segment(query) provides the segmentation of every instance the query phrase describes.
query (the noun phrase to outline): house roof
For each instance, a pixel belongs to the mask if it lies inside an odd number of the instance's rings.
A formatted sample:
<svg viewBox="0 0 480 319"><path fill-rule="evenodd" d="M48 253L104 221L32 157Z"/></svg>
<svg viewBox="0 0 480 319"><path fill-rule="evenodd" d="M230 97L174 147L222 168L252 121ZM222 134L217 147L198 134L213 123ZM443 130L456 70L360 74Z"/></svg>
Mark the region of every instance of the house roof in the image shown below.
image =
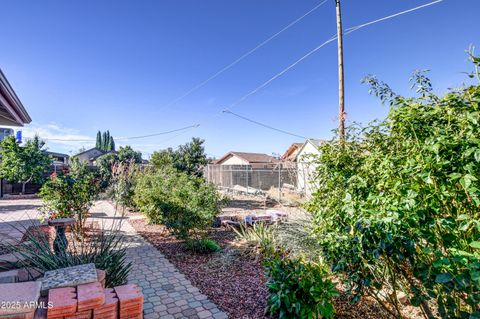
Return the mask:
<svg viewBox="0 0 480 319"><path fill-rule="evenodd" d="M314 146L318 146L317 147L326 142L325 140L319 139L308 139L307 142L309 142L313 144Z"/></svg>
<svg viewBox="0 0 480 319"><path fill-rule="evenodd" d="M54 156L59 157L69 158L69 155L61 153L48 151L44 151L45 154L46 152L46 154Z"/></svg>
<svg viewBox="0 0 480 319"><path fill-rule="evenodd" d="M282 156L282 160L292 161L295 160L298 149L305 143L293 143L286 151Z"/></svg>
<svg viewBox="0 0 480 319"><path fill-rule="evenodd" d="M104 153L96 155L90 158L90 160L94 160L106 155L112 153L118 153L116 152L118 151L112 150L107 152L101 151Z"/></svg>
<svg viewBox="0 0 480 319"><path fill-rule="evenodd" d="M31 122L32 121L29 115L18 97L0 68L0 125L18 126L22 126Z"/></svg>
<svg viewBox="0 0 480 319"><path fill-rule="evenodd" d="M74 157L82 155L96 150L102 153L102 155L106 153L107 152L105 152L102 150L95 147L90 149L89 149L81 152L75 155L74 156Z"/></svg>
<svg viewBox="0 0 480 319"><path fill-rule="evenodd" d="M325 140L317 139L307 139L297 151L295 160L297 160L298 155L301 154L302 150L304 149L307 144L311 144L317 148L322 145L322 144L326 142Z"/></svg>
<svg viewBox="0 0 480 319"><path fill-rule="evenodd" d="M255 163L277 163L278 161L275 157L262 153L257 153L241 152L231 151L226 154L221 158L219 160L215 161L215 164L220 164L229 158L233 156L239 157L240 158L250 163L250 164Z"/></svg>

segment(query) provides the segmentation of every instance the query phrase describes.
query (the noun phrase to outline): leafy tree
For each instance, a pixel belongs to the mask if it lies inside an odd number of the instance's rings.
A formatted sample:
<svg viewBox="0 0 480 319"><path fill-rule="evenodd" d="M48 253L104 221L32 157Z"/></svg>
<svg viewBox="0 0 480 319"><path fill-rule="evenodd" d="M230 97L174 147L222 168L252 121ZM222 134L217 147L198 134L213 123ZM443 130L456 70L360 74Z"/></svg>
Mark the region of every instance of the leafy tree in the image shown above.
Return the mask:
<svg viewBox="0 0 480 319"><path fill-rule="evenodd" d="M128 161L133 160L134 162L138 164L142 162L142 153L138 151L133 150L131 146L128 145L124 147L120 147L117 153L118 162L119 161Z"/></svg>
<svg viewBox="0 0 480 319"><path fill-rule="evenodd" d="M95 147L99 149L102 149L102 135L100 131L97 132L96 141L96 145Z"/></svg>
<svg viewBox="0 0 480 319"><path fill-rule="evenodd" d="M105 151L106 151L106 144L107 136L107 132L103 132L102 137L101 149Z"/></svg>
<svg viewBox="0 0 480 319"><path fill-rule="evenodd" d="M154 167L159 168L171 166L175 166L174 165L176 154L172 148L167 148L167 149L156 151L153 153L150 159L150 162Z"/></svg>
<svg viewBox="0 0 480 319"><path fill-rule="evenodd" d="M0 177L12 182L17 182L22 184L22 193L25 193L25 185L30 182L38 183L42 183L44 179L44 174L51 163L51 159L43 150L45 144L37 135L33 139L27 141L24 146L17 144L13 136L9 136L0 142L0 154L1 158L0 165Z"/></svg>
<svg viewBox="0 0 480 319"><path fill-rule="evenodd" d="M108 131L101 133L103 132L98 131L97 133L96 142L96 148L97 148L106 152L113 151L115 150L115 144L113 136L111 136L109 131L107 130Z"/></svg>
<svg viewBox="0 0 480 319"><path fill-rule="evenodd" d="M112 176L112 167L120 163L132 162L135 164L140 164L142 161L142 156L141 152L135 151L128 145L124 147L120 147L118 151L106 154L98 158L96 162L98 167L101 180L101 185L103 188L107 187L110 183Z"/></svg>
<svg viewBox="0 0 480 319"><path fill-rule="evenodd" d="M110 136L108 148L110 151L114 151L115 149L115 144L114 140L112 136Z"/></svg>
<svg viewBox="0 0 480 319"><path fill-rule="evenodd" d="M197 138L192 138L192 141L180 146L175 150L169 148L165 150L157 151L152 154L151 163L157 168L161 168L168 165L171 165L178 170L194 176L203 176L202 167L208 163L203 144L204 144L204 140Z"/></svg>
<svg viewBox="0 0 480 319"><path fill-rule="evenodd" d="M91 172L87 168L85 163L81 163L78 159L73 159L70 171L66 171L52 174L45 184L41 187L40 195L45 205L41 208L45 218L57 218L74 217L77 219L76 230L81 231L85 224L91 206L92 206L98 190L98 183Z"/></svg>

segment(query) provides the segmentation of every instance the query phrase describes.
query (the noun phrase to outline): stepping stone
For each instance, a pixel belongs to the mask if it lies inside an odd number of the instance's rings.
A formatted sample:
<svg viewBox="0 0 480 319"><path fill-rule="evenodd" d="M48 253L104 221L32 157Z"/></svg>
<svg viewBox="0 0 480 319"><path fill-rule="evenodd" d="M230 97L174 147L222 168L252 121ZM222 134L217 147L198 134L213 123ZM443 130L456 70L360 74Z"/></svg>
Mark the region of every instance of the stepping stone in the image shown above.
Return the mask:
<svg viewBox="0 0 480 319"><path fill-rule="evenodd" d="M0 284L0 303L3 307L0 307L0 318L33 318L36 308L36 304L40 296L40 283L36 282L25 282L23 283L10 283ZM8 307L9 303L13 306Z"/></svg>
<svg viewBox="0 0 480 319"><path fill-rule="evenodd" d="M52 307L47 310L47 318L55 318L62 317L75 314L77 310L77 302L75 288L73 287L64 287L62 288L58 288L50 289L48 293L48 301Z"/></svg>
<svg viewBox="0 0 480 319"><path fill-rule="evenodd" d="M81 265L69 267L45 272L44 277L42 281L42 291L46 291L53 288L66 287L70 287L88 283L97 282L97 274L94 263Z"/></svg>
<svg viewBox="0 0 480 319"><path fill-rule="evenodd" d="M79 312L96 308L102 306L105 302L105 296L104 289L99 282L90 283L77 286L77 298L78 302L77 311Z"/></svg>
<svg viewBox="0 0 480 319"><path fill-rule="evenodd" d="M0 273L0 283L14 283L19 281L19 269L15 269L7 271L1 272Z"/></svg>

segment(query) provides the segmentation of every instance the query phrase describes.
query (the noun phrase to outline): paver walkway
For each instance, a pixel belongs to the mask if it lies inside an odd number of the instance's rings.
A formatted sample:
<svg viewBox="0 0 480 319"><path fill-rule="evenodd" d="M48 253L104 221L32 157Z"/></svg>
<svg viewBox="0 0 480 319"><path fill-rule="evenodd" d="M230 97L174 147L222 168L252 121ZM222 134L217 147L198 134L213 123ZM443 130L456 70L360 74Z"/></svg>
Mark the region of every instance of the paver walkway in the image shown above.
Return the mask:
<svg viewBox="0 0 480 319"><path fill-rule="evenodd" d="M105 227L110 227L114 224L119 224L129 243L127 251L127 260L132 262L132 268L128 279L130 283L135 283L141 287L145 298L144 309L145 319L155 319L159 318L166 319L179 318L220 319L229 318L226 314L222 312L182 274L155 248L140 236L128 222L128 220L117 217L114 208L108 201L97 201L91 211L93 220L98 222ZM30 199L28 200L0 200L0 227L3 223L4 235L10 234L8 225L13 221L30 221L38 216L38 209L41 205L40 200Z"/></svg>
<svg viewBox="0 0 480 319"><path fill-rule="evenodd" d="M138 284L142 289L145 299L144 307L145 319L160 318L164 319L179 318L212 318L219 319L229 317L222 312L182 274L155 248L138 234L128 222L116 216L113 206L108 201L98 201L91 211L95 219L105 222L104 226L110 226L113 221L120 221L121 229L127 236L130 243L127 253L127 259L133 262L133 268L129 275L129 282Z"/></svg>

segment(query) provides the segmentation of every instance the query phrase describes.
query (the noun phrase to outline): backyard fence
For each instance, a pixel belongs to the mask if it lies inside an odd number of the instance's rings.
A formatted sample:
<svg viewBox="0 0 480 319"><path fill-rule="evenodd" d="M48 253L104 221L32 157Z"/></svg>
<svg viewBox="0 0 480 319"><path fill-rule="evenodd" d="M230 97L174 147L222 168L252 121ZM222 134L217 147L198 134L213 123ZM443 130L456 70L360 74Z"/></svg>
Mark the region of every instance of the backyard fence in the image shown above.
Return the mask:
<svg viewBox="0 0 480 319"><path fill-rule="evenodd" d="M258 195L267 194L281 201L286 192L293 193L299 193L297 189L297 169L292 165L285 165L279 164L272 167L262 168L258 168L247 165L230 165L208 164L204 170L204 175L208 182L215 184L220 189L253 195Z"/></svg>
<svg viewBox="0 0 480 319"><path fill-rule="evenodd" d="M17 195L21 193L22 189L22 183L12 183L2 179L0 179L0 198L6 195ZM46 172L45 171L44 177L47 178L50 174L59 172L68 167L68 165L64 164L52 164ZM25 194L34 194L38 193L42 185L37 184L30 182L25 185Z"/></svg>

